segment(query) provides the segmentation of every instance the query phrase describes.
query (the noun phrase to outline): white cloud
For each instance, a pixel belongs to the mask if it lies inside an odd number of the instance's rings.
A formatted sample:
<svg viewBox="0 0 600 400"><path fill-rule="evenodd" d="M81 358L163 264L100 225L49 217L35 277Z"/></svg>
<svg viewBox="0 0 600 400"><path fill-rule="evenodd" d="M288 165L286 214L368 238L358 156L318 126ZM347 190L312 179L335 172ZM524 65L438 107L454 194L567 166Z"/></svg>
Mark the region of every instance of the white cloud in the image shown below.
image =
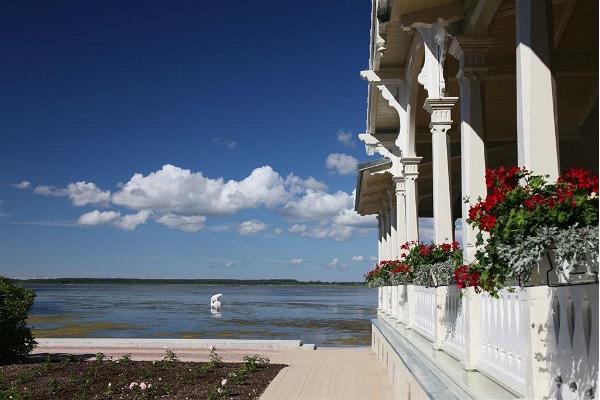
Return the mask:
<svg viewBox="0 0 600 400"><path fill-rule="evenodd" d="M92 226L109 224L117 227L121 229L130 231L135 230L137 226L146 222L151 215L150 211L143 210L135 214L131 214L123 216L118 212L112 211L104 211L94 210L80 216L77 221L78 225Z"/></svg>
<svg viewBox="0 0 600 400"><path fill-rule="evenodd" d="M367 228L373 228L377 227L377 220L375 215L362 216L357 213L353 210L348 209L344 209L340 214L333 218L336 224L356 227Z"/></svg>
<svg viewBox="0 0 600 400"><path fill-rule="evenodd" d="M156 223L157 222L164 225L174 229L178 229L190 233L197 232L203 229L206 217L201 215L179 215L171 213L168 213L156 219Z"/></svg>
<svg viewBox="0 0 600 400"><path fill-rule="evenodd" d="M80 182L71 183L65 188L60 188L53 186L41 185L36 187L33 191L39 195L57 197L69 197L73 205L78 206L84 206L90 204L108 204L111 197L110 191L101 191L94 183L83 181L78 181Z"/></svg>
<svg viewBox="0 0 600 400"><path fill-rule="evenodd" d="M357 168L358 160L352 156L342 153L332 153L327 157L326 161L326 165L327 169L340 175L349 175L355 173Z"/></svg>
<svg viewBox="0 0 600 400"><path fill-rule="evenodd" d="M283 207L283 214L293 220L300 220L319 219L337 216L343 210L353 207L353 196L343 191L339 191L333 194L318 191L308 190L306 194L300 198L289 202Z"/></svg>
<svg viewBox="0 0 600 400"><path fill-rule="evenodd" d="M364 257L361 255L359 256L354 256L352 257L352 261L358 262L362 262L364 261Z"/></svg>
<svg viewBox="0 0 600 400"><path fill-rule="evenodd" d="M347 269L348 266L346 264L339 262L341 261L337 258L333 258L328 264L327 266L330 268L335 269L343 270Z"/></svg>
<svg viewBox="0 0 600 400"><path fill-rule="evenodd" d="M319 191L327 191L327 186L324 182L319 181L313 177L308 177L307 179L303 179L293 174L288 174L284 182L289 193L293 195L304 193L308 190Z"/></svg>
<svg viewBox="0 0 600 400"><path fill-rule="evenodd" d="M121 216L120 213L113 211L103 211L95 210L81 215L77 221L78 225L86 225L90 226L97 225L101 225L118 220Z"/></svg>
<svg viewBox="0 0 600 400"><path fill-rule="evenodd" d="M120 218L119 220L115 221L115 225L120 228L126 230L132 231L136 229L138 225L146 223L151 215L151 211L146 210L142 210L138 212L139 213L126 215Z"/></svg>
<svg viewBox="0 0 600 400"><path fill-rule="evenodd" d="M144 176L136 173L112 198L114 203L134 209L150 209L164 213L174 213L182 215L216 215L233 214L243 209L254 208L261 206L272 207L284 203L288 198L283 179L269 166L257 168L247 177L241 181L230 180L226 182L221 178L215 179L207 178L200 172L194 173L189 170L166 164L162 169Z"/></svg>
<svg viewBox="0 0 600 400"><path fill-rule="evenodd" d="M30 181L28 181L24 180L16 184L11 185L12 187L23 190L28 189L30 189L32 185Z"/></svg>
<svg viewBox="0 0 600 400"><path fill-rule="evenodd" d="M227 268L230 267L231 267L235 264L231 261L226 261L228 262L225 262L223 266Z"/></svg>
<svg viewBox="0 0 600 400"><path fill-rule="evenodd" d="M33 192L40 195L47 196L61 197L68 196L68 192L66 189L62 188L58 188L54 186L41 185L34 188Z"/></svg>
<svg viewBox="0 0 600 400"><path fill-rule="evenodd" d="M376 261L379 259L375 256L371 256L370 259L372 261Z"/></svg>
<svg viewBox="0 0 600 400"><path fill-rule="evenodd" d="M343 131L344 130L340 130L337 134L337 141L343 145L350 147L354 147L355 146L355 142L354 142L352 133Z"/></svg>
<svg viewBox="0 0 600 400"><path fill-rule="evenodd" d="M302 233L306 231L307 227L306 225L302 224L293 224L288 230L293 233Z"/></svg>
<svg viewBox="0 0 600 400"><path fill-rule="evenodd" d="M160 169L147 174L135 173L128 182L117 185L116 192L102 190L92 182L81 181L69 184L65 188L42 185L35 188L34 193L47 196L69 197L73 205L80 206L95 204L106 206L113 204L132 210L133 214L122 216L116 211L109 211L118 214L91 214L81 220L83 225L98 225L103 218L113 217L112 225L124 229L134 230L138 225L150 220L168 227L188 232L195 232L204 229L207 217L234 214L244 210L262 207L277 212L289 221L296 223L288 231L304 236L319 239L349 240L355 232L360 233L376 225L374 217L362 217L353 212L354 194L341 191L328 194L326 185L313 177L302 178L290 173L284 178L269 166L258 167L240 181L205 177L202 172L195 172L167 164ZM266 230L269 226L261 221L251 220L238 224L211 225L208 230L214 232L223 232L235 229L242 235L254 234ZM274 235L283 235L283 228L273 228Z"/></svg>
<svg viewBox="0 0 600 400"><path fill-rule="evenodd" d="M267 229L268 225L258 220L250 220L240 223L238 229L239 235L253 235L261 232Z"/></svg>
<svg viewBox="0 0 600 400"><path fill-rule="evenodd" d="M300 265L304 263L304 260L301 258L292 258L294 259L290 259L289 262L292 265Z"/></svg>
<svg viewBox="0 0 600 400"><path fill-rule="evenodd" d="M89 183L81 180L80 182L72 183L67 186L67 190L68 196L71 200L73 205L78 206L84 206L88 204L107 204L110 200L110 191L102 191L93 183Z"/></svg>

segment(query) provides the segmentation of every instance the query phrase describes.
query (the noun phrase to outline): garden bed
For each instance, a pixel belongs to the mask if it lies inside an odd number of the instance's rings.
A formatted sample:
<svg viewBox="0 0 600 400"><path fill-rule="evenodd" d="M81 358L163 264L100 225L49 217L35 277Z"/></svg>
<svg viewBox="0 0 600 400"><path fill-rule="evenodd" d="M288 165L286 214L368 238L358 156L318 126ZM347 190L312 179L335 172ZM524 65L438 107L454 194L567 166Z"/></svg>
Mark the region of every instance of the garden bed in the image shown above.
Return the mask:
<svg viewBox="0 0 600 400"><path fill-rule="evenodd" d="M127 355L118 360L108 360L99 353L94 361L85 361L68 355L44 360L32 360L28 363L0 366L0 399L164 399L256 399L261 395L272 380L285 365L270 365L268 360L257 356L246 357L242 363L222 363L216 353L212 354L210 362L179 362L175 354L169 352L162 361L132 361Z"/></svg>

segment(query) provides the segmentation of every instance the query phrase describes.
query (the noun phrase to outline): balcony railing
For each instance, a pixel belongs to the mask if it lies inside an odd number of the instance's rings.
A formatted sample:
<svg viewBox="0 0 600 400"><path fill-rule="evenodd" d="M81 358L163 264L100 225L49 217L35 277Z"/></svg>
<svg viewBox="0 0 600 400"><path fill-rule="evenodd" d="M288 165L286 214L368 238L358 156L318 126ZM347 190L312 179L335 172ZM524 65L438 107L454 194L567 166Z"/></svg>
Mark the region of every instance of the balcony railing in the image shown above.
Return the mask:
<svg viewBox="0 0 600 400"><path fill-rule="evenodd" d="M569 399L585 399L598 398L596 383L598 378L598 284L576 286L513 288L502 290L496 299L485 293L476 294L471 288L462 295L455 286L430 288L412 285L388 286L379 289L379 315L402 333L411 330L430 343L433 349L445 352L458 361L466 370L476 370L518 396L533 398L547 397Z"/></svg>

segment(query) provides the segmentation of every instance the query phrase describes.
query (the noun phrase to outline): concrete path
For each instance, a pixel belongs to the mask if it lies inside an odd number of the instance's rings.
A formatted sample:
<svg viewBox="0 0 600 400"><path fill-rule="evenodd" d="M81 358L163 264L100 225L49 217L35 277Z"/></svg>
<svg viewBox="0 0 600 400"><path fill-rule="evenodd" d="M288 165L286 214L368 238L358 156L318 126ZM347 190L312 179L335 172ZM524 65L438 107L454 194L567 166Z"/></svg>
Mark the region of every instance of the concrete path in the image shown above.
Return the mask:
<svg viewBox="0 0 600 400"><path fill-rule="evenodd" d="M307 399L314 400L322 399L365 400L392 399L392 389L385 372L369 348L350 349L346 348L320 348L316 350L308 350L301 347L294 350L286 349L275 350L262 348L258 349L222 349L217 348L219 355L227 362L239 362L246 355L257 354L270 359L272 363L287 365L270 384L261 398L265 400ZM119 358L128 352L134 360L160 360L165 354L165 348L96 346L90 347L60 346L56 343L46 343L49 345L40 345L33 352L38 354L52 353L88 354L91 358L100 351L107 357ZM181 361L207 361L209 357L209 350L205 348L192 349L188 346L171 348Z"/></svg>

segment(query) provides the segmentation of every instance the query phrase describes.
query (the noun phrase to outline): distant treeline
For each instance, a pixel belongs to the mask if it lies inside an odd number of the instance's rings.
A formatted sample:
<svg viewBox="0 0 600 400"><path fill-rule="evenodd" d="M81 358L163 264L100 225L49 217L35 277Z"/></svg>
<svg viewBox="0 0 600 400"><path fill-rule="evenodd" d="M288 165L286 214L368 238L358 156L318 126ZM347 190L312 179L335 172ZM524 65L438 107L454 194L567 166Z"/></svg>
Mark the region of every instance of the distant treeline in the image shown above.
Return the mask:
<svg viewBox="0 0 600 400"><path fill-rule="evenodd" d="M145 279L123 278L49 278L47 279L11 279L11 281L21 284L145 284L168 285L184 284L205 285L337 285L360 286L365 284L361 282L338 282L308 281L300 281L293 279L260 279L256 280L244 279Z"/></svg>

